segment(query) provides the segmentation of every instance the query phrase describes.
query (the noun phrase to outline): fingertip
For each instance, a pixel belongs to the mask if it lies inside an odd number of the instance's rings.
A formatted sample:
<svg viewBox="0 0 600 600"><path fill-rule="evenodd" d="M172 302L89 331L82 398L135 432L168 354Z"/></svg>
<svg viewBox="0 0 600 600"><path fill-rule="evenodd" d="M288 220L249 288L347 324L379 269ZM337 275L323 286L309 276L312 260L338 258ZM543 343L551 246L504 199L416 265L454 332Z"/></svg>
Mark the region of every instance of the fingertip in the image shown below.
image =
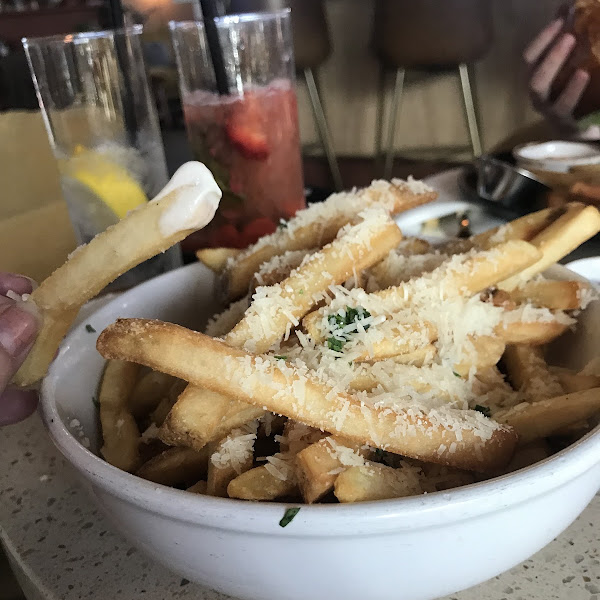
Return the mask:
<svg viewBox="0 0 600 600"><path fill-rule="evenodd" d="M36 410L38 403L38 395L36 391L32 390L21 390L10 388L0 395L0 426L10 425L26 419Z"/></svg>

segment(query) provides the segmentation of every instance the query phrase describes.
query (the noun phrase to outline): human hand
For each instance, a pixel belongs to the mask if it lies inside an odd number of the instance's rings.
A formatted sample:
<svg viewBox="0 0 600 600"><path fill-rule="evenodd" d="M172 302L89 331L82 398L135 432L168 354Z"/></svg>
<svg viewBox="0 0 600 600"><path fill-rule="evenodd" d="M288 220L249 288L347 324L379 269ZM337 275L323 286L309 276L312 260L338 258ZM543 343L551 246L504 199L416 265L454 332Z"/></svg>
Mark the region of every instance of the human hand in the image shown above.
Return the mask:
<svg viewBox="0 0 600 600"><path fill-rule="evenodd" d="M557 18L544 29L538 35L524 51L523 57L530 70L529 91L534 107L539 112L564 134L572 135L578 132L577 125L573 113L590 81L590 73L584 69L578 68L566 79L557 94L553 89L559 74L577 47L577 41L573 33L564 33L566 22L564 18Z"/></svg>
<svg viewBox="0 0 600 600"><path fill-rule="evenodd" d="M8 387L9 382L24 360L32 346L38 331L38 324L36 318L31 314L19 308L14 300L8 297L7 293L11 291L20 295L32 292L32 282L25 277L8 273L0 272L0 426L15 423L26 418L37 408L37 395L36 391L12 389Z"/></svg>

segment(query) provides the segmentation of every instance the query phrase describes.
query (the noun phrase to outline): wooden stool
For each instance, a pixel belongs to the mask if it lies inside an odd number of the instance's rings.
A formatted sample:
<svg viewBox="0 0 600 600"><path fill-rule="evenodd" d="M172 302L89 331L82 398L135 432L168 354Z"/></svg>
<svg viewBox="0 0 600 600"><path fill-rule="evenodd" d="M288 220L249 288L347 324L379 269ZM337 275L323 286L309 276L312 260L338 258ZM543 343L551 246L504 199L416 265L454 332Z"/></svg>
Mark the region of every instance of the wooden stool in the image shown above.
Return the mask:
<svg viewBox="0 0 600 600"><path fill-rule="evenodd" d="M472 151L475 156L481 154L481 146L476 107L469 75L469 67L489 49L492 39L492 21L490 0L376 0L373 39L374 48L382 67L377 121L376 142L377 157L381 156L383 135L383 119L385 96L384 89L386 72L393 69L395 73L395 82L385 149L384 178L390 178L395 154L393 144L397 117L402 98L405 75L408 70L422 70L432 72L457 70L459 74Z"/></svg>
<svg viewBox="0 0 600 600"><path fill-rule="evenodd" d="M292 15L292 28L295 62L298 73L302 75L306 83L315 121L319 134L322 146L327 159L333 182L336 190L342 189L342 180L327 123L318 87L317 69L329 56L331 48L328 26L325 13L323 0L231 0L228 10L230 14L264 11L273 11L291 7Z"/></svg>

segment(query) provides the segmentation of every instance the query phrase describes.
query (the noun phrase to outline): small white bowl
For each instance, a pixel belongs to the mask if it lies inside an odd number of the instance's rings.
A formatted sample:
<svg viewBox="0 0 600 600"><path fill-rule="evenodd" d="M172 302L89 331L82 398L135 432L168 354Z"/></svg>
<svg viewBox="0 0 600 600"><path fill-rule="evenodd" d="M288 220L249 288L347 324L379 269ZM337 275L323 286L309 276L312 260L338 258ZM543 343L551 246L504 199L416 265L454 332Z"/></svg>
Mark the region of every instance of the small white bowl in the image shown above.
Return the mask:
<svg viewBox="0 0 600 600"><path fill-rule="evenodd" d="M381 600L426 600L449 594L485 581L523 561L546 545L576 519L600 487L600 426L568 448L535 465L509 475L457 489L416 497L358 504L305 506L285 529L278 525L287 505L279 503L257 503L196 495L151 483L114 468L96 455L100 443L97 411L93 402L104 361L95 348L97 334L85 330L88 323L98 332L120 317L158 318L198 328L214 310L215 276L202 265L196 264L157 277L117 297L76 327L65 341L42 386L42 416L52 440L76 470L95 501L124 536L151 557L182 576L233 596L250 600L304 600L308 599ZM594 303L581 316L589 323L561 342L565 360L581 364L597 350L597 339L591 325L600 325L600 303ZM563 268L554 268L553 275L574 276ZM90 451L82 443L81 426L90 443Z"/></svg>
<svg viewBox="0 0 600 600"><path fill-rule="evenodd" d="M597 146L587 143L564 141L550 141L539 143L530 143L518 146L512 151L519 167L562 173L568 172L571 167L585 165L600 164L600 150Z"/></svg>
<svg viewBox="0 0 600 600"><path fill-rule="evenodd" d="M587 258L576 260L567 264L566 267L597 286L600 286L600 256L596 256Z"/></svg>

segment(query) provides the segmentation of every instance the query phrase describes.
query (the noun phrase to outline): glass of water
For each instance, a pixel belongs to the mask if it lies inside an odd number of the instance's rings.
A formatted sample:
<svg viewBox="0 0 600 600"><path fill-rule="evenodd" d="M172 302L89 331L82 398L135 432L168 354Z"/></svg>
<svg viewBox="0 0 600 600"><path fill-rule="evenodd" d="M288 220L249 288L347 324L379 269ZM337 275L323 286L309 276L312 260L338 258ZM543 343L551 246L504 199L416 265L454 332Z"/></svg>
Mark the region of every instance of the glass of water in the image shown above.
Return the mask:
<svg viewBox="0 0 600 600"><path fill-rule="evenodd" d="M142 26L134 26L122 30L91 32L23 40L37 95L51 145L58 164L63 192L77 240L82 244L90 241L94 236L125 217L127 213L152 199L167 182L168 176L159 125L144 66L141 38ZM125 288L180 265L180 250L175 248L136 267L116 281L112 289Z"/></svg>

